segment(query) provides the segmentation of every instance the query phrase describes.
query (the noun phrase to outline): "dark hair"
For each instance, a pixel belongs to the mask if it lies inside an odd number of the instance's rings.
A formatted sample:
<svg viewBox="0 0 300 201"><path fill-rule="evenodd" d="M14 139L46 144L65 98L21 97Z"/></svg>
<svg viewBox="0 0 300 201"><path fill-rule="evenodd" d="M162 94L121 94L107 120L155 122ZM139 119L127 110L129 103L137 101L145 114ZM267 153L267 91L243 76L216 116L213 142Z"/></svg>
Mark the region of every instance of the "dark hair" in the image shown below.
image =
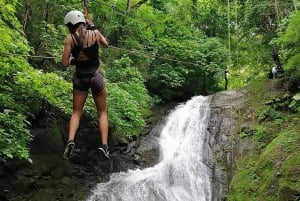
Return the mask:
<svg viewBox="0 0 300 201"><path fill-rule="evenodd" d="M80 44L78 44L76 45L82 46L84 40L86 35L86 24L82 22L78 23L74 25L72 23L68 23L67 26L69 30L70 34L74 34L77 30L79 27L78 33L79 31L79 34Z"/></svg>
<svg viewBox="0 0 300 201"><path fill-rule="evenodd" d="M66 25L68 28L70 33L73 34L75 33L77 29L80 25L81 24L86 24L82 22L81 22L74 25L70 22L67 24Z"/></svg>

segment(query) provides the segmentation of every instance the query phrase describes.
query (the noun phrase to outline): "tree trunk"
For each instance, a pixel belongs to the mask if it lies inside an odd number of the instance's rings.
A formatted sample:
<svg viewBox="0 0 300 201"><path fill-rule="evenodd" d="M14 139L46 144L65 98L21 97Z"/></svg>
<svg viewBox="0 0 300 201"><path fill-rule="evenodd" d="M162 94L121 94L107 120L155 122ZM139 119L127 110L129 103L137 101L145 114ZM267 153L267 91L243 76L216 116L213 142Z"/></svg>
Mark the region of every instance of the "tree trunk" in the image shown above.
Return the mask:
<svg viewBox="0 0 300 201"><path fill-rule="evenodd" d="M24 7L25 7L25 9L23 21L23 32L26 33L27 25L28 18L29 14L29 7L27 3Z"/></svg>
<svg viewBox="0 0 300 201"><path fill-rule="evenodd" d="M146 0L142 0L140 1L136 4L133 6L131 7L135 9L136 9L140 7L142 5L148 1Z"/></svg>
<svg viewBox="0 0 300 201"><path fill-rule="evenodd" d="M126 11L129 12L131 3L131 0L127 0L127 6Z"/></svg>

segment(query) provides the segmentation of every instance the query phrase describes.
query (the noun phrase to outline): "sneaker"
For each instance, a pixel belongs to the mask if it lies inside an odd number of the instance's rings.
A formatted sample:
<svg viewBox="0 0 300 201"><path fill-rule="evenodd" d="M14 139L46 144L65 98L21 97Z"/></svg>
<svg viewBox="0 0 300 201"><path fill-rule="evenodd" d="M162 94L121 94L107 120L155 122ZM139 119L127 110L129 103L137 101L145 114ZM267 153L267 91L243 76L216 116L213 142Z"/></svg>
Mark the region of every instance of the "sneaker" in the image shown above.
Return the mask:
<svg viewBox="0 0 300 201"><path fill-rule="evenodd" d="M105 144L103 144L98 148L106 159L110 159L109 154L109 150L107 145Z"/></svg>
<svg viewBox="0 0 300 201"><path fill-rule="evenodd" d="M73 140L69 140L67 143L63 156L63 157L65 160L69 160L72 154L73 150L75 146L75 144Z"/></svg>

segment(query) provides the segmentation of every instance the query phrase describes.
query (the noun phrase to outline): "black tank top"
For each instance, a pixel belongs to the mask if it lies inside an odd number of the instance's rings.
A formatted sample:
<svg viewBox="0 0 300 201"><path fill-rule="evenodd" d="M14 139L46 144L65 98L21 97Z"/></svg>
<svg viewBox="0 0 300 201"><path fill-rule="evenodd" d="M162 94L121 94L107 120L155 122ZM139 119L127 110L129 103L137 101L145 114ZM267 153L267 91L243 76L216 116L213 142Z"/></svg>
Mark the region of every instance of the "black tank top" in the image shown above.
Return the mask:
<svg viewBox="0 0 300 201"><path fill-rule="evenodd" d="M98 50L99 52L99 45L96 39L95 43L90 46L87 43L87 47L84 48L80 41L79 37L75 34L71 34L74 44L74 46L71 51L72 55L73 56L75 60L76 72L77 77L87 78L88 77L93 77L95 74L100 64L99 59ZM92 37L96 37L96 33L93 31L89 31L86 33L88 34L92 32Z"/></svg>

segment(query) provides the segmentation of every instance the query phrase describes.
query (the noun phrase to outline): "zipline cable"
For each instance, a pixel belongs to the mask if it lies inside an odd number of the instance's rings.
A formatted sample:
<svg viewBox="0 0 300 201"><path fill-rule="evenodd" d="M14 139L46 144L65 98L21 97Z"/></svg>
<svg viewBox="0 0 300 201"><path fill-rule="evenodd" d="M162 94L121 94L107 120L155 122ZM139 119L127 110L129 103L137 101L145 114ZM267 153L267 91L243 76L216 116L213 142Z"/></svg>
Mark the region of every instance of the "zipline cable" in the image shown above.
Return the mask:
<svg viewBox="0 0 300 201"><path fill-rule="evenodd" d="M143 52L138 50L130 50L123 48L112 46L108 46L111 48L120 50L132 53L140 53L145 56L150 57L154 57L160 59L166 60L179 63L191 65L196 66L200 66L199 64L190 62L183 61L175 59L173 59L165 57L158 55L154 55L150 53ZM115 6L113 6L100 2L95 2L101 4L105 6L115 10L123 14L128 14L128 12L119 10L118 8L117 10ZM85 10L87 7L87 3L83 5Z"/></svg>
<svg viewBox="0 0 300 201"><path fill-rule="evenodd" d="M201 66L200 64L189 62L184 61L170 58L158 55L154 55L150 53L143 52L139 50L130 50L123 48L112 46L108 46L111 48L120 50L132 53L140 53L150 58L156 58L169 61L174 62L185 64L196 66Z"/></svg>
<svg viewBox="0 0 300 201"><path fill-rule="evenodd" d="M167 60L167 61L179 63L188 65L197 66L201 66L200 64L184 61L170 58L158 55L154 55L150 53L145 52L138 50L131 50L123 48L112 46L110 46L108 47L112 49L124 51L133 54L139 53L140 55L145 56L149 58L155 58L163 60ZM5 56L17 56L29 58L34 58L51 59L60 59L60 58L52 56L31 55L25 54L9 53L1 52L0 51L0 55ZM219 68L218 70L220 70Z"/></svg>
<svg viewBox="0 0 300 201"><path fill-rule="evenodd" d="M201 66L199 64L190 62L180 61L182 60L173 59L165 57L159 55L155 55L148 53L142 52L138 50L130 50L123 48L111 46L109 46L109 47L120 50L132 53L142 53L140 54L150 57L154 58L153 57L161 59L175 62L185 64L197 66ZM126 14L127 16L128 12L119 10L120 9L116 9L116 6L112 6L101 2L95 2L101 4L105 6L115 10L119 12L119 13ZM85 13L86 17L89 19L88 13L88 9L87 0L83 0L83 6Z"/></svg>
<svg viewBox="0 0 300 201"><path fill-rule="evenodd" d="M5 56L16 56L30 58L35 58L50 59L58 59L58 57L50 56L33 55L23 54L14 53L10 53L0 52L0 55Z"/></svg>
<svg viewBox="0 0 300 201"><path fill-rule="evenodd" d="M172 62L174 62L188 65L197 66L202 66L201 64L195 63L170 58L162 56L156 54L156 55L138 50L131 50L123 48L112 46L110 44L109 48L110 48L127 52L134 54L138 53L149 58L155 58ZM10 53L0 52L0 55L5 56L17 56L29 58L33 58L52 59L60 59L60 58L52 56L31 55L26 54ZM82 5L84 9L84 13L89 20L88 11L87 0L83 0L82 3ZM115 7L106 4L106 6L111 8L114 9ZM119 12L122 12L118 9L115 9ZM219 71L222 69L214 69ZM103 4L103 3L98 2L98 3Z"/></svg>
<svg viewBox="0 0 300 201"><path fill-rule="evenodd" d="M150 58L157 58L170 61L192 65L200 66L200 65L196 63L188 62L180 60L174 59L169 58L158 55L154 55L150 53L148 53L138 50L131 50L123 48L113 46L109 46L109 48L125 51L134 54L138 53L141 55L146 56ZM7 56L17 56L31 58L35 58L52 59L60 59L60 58L52 56L48 56L34 55L22 54L12 53L8 53L0 52L0 55Z"/></svg>

